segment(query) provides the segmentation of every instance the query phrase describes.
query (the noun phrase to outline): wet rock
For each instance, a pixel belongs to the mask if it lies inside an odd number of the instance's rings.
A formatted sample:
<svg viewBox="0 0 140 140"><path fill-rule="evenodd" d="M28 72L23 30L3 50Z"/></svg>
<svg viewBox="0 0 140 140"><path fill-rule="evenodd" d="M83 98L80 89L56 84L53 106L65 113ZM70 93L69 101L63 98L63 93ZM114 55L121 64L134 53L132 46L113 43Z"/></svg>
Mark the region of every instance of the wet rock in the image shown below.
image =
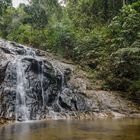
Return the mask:
<svg viewBox="0 0 140 140"><path fill-rule="evenodd" d="M27 119L44 119L50 112L67 114L68 111L81 111L86 109L86 101L82 95L79 95L73 92L73 88L68 82L70 79L72 71L69 67L64 66L58 62L57 63L40 57L35 54L35 51L28 48L15 43L12 43L4 41L1 43L1 47L3 44L7 51L3 51L3 55L7 56L7 61L5 63L1 60L0 70L2 75L0 81L1 79L0 92L1 99L0 110L1 116L7 118L16 119L19 121L23 121ZM9 59L12 55L13 59ZM8 58L7 55L8 53Z"/></svg>
<svg viewBox="0 0 140 140"><path fill-rule="evenodd" d="M1 63L0 66L0 83L2 83L5 77L5 73L7 66L9 62L3 62L5 63Z"/></svg>
<svg viewBox="0 0 140 140"><path fill-rule="evenodd" d="M118 113L123 114L132 114L132 109L134 114L139 114L139 108L136 110L135 106L130 108L130 104L117 96L115 96L111 93L102 91L99 92L95 91L87 91L87 82L88 81L84 80L85 74L77 74L75 77L73 76L74 66L63 63L57 60L51 59L47 57L43 58L41 54L36 54L36 50L15 43L7 42L9 41L0 40L0 103L0 118L8 118L14 120L22 121L29 120L36 120L48 118L57 119L75 118L80 119L98 117L114 116ZM2 49L5 47L7 49Z"/></svg>

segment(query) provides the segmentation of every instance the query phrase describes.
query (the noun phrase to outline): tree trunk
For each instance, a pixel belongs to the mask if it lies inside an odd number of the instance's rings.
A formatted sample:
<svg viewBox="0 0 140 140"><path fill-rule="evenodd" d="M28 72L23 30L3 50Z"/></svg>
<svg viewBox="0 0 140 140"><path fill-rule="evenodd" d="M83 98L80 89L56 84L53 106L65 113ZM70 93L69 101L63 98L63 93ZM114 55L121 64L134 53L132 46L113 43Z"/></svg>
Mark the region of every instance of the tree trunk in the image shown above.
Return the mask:
<svg viewBox="0 0 140 140"><path fill-rule="evenodd" d="M109 9L108 0L104 0L104 15L105 17L103 18L108 19L108 14L109 10L108 12Z"/></svg>
<svg viewBox="0 0 140 140"><path fill-rule="evenodd" d="M123 5L124 5L128 4L128 0L123 0Z"/></svg>
<svg viewBox="0 0 140 140"><path fill-rule="evenodd" d="M126 0L123 0L123 7L126 3Z"/></svg>

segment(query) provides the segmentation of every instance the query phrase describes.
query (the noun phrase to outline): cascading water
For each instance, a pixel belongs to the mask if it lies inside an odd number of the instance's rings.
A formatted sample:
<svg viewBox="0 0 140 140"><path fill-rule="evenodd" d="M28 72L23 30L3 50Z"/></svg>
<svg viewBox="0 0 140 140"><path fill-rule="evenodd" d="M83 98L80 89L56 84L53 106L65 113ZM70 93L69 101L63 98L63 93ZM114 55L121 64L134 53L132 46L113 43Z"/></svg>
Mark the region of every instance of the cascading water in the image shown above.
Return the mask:
<svg viewBox="0 0 140 140"><path fill-rule="evenodd" d="M67 67L61 63L55 60L50 58L50 56L42 57L43 56L41 51L31 48L29 48L19 44L2 41L0 43L1 47L0 48L2 55L1 60L4 61L0 70L2 71L2 75L0 78L1 87L0 90L0 95L2 100L0 106L0 112L2 117L14 119L18 121L38 120L48 118L59 119L69 112L66 110L73 111L80 109L82 110L85 105L82 95L77 94L73 94L72 87L68 83L69 76L70 72ZM81 101L83 105L81 109Z"/></svg>
<svg viewBox="0 0 140 140"><path fill-rule="evenodd" d="M114 108L117 112L116 113L120 112L120 113L124 112L124 108L127 108L125 113L128 114L129 111L135 112L133 106L132 110L127 106L129 102L123 105L124 101L119 98L115 105L113 100L117 97L109 93L103 92L99 92L89 95L85 93L86 88L81 88L86 85L82 80L79 74L74 76L70 74L71 74L73 66L69 65L57 60L46 52L41 51L36 49L26 47L20 44L3 40L0 39L0 118L3 118L20 121L36 120L47 119L55 119L75 118L79 118L81 113L91 113L92 116L98 116L97 112L104 114L106 111L109 116L112 112L107 111L112 110L115 115ZM82 114L82 118L87 115ZM107 99L111 96L110 100ZM90 97L92 97L92 99L87 98ZM137 112L140 110L136 110L136 114ZM98 103L101 102L101 104Z"/></svg>
<svg viewBox="0 0 140 140"><path fill-rule="evenodd" d="M26 121L29 120L29 112L28 108L26 104L26 95L27 81L25 75L25 74L22 63L22 59L18 59L16 62L16 66L17 80L16 96L16 120L22 120Z"/></svg>
<svg viewBox="0 0 140 140"><path fill-rule="evenodd" d="M45 107L45 101L43 85L43 76L44 78L43 72L44 64L43 60L42 60L38 57L36 55L35 50L34 52L31 48L27 48L26 47L25 52L23 57L19 56L19 57L16 62L16 66L17 80L16 97L16 120L18 121L22 120L20 121L26 121L30 120L31 115L28 106L26 99L26 94L27 96L26 90L28 90L31 88L28 85L28 79L26 79L25 75L25 70L23 64L23 59L28 58L34 59L38 61L38 76L37 80L40 84L38 85L40 85L39 89L41 89L42 102L42 106Z"/></svg>
<svg viewBox="0 0 140 140"><path fill-rule="evenodd" d="M32 50L32 48L26 48L25 51L25 55L28 56L36 57L36 55L35 51Z"/></svg>

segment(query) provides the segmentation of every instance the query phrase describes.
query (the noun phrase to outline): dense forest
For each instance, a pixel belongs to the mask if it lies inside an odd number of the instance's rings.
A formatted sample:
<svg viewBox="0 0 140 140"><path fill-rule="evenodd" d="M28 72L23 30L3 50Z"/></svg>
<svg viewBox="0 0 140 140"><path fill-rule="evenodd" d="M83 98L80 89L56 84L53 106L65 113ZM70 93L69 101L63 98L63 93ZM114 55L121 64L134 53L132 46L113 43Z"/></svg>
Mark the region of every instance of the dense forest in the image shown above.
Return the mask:
<svg viewBox="0 0 140 140"><path fill-rule="evenodd" d="M11 0L0 0L0 37L9 40L44 50L56 54L60 57L70 60L79 65L89 73L89 77L91 81L96 83L98 81L102 88L108 90L116 90L126 92L128 96L139 98L140 96L140 0L67 0L66 5L62 6L57 0L35 0L29 1L29 5L22 4L17 8L13 8Z"/></svg>

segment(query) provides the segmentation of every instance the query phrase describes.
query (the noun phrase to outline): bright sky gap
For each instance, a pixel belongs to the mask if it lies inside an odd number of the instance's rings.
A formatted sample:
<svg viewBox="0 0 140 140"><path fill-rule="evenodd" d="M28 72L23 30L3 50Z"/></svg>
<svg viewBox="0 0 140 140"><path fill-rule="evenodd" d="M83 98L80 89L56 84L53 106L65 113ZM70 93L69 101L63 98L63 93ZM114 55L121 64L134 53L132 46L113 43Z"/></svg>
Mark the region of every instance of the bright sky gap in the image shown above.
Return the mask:
<svg viewBox="0 0 140 140"><path fill-rule="evenodd" d="M20 3L23 3L28 4L28 0L12 0L12 2L14 7L18 7Z"/></svg>
<svg viewBox="0 0 140 140"><path fill-rule="evenodd" d="M15 8L19 6L20 3L28 4L29 3L28 0L12 0L13 5ZM58 2L59 2L61 6L66 6L66 1L64 0L58 0Z"/></svg>

